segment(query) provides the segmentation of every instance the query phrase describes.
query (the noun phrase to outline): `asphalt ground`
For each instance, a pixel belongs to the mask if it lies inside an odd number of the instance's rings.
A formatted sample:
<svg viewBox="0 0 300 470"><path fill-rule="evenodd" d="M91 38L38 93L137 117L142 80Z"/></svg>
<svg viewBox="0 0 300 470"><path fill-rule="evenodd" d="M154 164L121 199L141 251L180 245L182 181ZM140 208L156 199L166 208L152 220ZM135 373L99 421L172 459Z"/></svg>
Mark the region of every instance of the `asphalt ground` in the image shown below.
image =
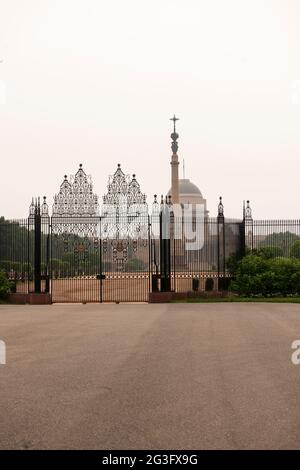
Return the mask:
<svg viewBox="0 0 300 470"><path fill-rule="evenodd" d="M269 449L300 448L300 367L291 362L293 340L300 339L300 304L227 303L203 304L96 304L80 305L18 306L0 305L0 339L6 342L6 365L0 365L0 449Z"/></svg>

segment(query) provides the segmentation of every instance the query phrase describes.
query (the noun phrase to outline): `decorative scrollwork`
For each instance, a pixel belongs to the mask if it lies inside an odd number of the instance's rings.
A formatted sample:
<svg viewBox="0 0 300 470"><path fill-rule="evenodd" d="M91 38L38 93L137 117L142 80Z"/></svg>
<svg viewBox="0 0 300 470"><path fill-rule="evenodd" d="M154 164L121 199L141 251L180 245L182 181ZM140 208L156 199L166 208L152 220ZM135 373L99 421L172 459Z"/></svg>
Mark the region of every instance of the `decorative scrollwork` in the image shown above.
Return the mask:
<svg viewBox="0 0 300 470"><path fill-rule="evenodd" d="M88 262L91 253L98 256L102 242L102 253L111 256L114 266L109 265L109 269L116 271L126 271L126 265L129 256L128 249L135 254L139 246L145 248L148 243L148 208L145 194L142 193L135 175L131 177L124 174L119 164L114 175L109 177L107 194L103 196L103 204L100 218L97 194L93 194L93 187L91 177L86 175L81 164L75 176L65 176L58 193L55 195L52 213L52 233L57 237L57 246L66 254L73 255L77 263ZM81 266L80 268L83 273L86 268ZM137 241L142 240L142 244Z"/></svg>
<svg viewBox="0 0 300 470"><path fill-rule="evenodd" d="M138 244L137 239L144 239L147 246L148 214L148 207L146 201L146 195L142 193L135 174L131 178L122 171L120 163L113 175L109 177L107 193L103 197L101 236L103 239L103 249L105 253L108 249L109 240L112 247L113 253L113 261L115 262L117 271L124 271L128 258L128 251L129 241L132 245L133 252L137 251Z"/></svg>
<svg viewBox="0 0 300 470"><path fill-rule="evenodd" d="M146 224L148 213L148 207L146 201L146 195L142 191L134 173L131 180L129 175L125 175L119 163L117 169L113 176L109 177L107 194L103 196L102 214L103 218L102 235L109 238L124 238L127 236L131 238L139 237L142 232L142 226Z"/></svg>
<svg viewBox="0 0 300 470"><path fill-rule="evenodd" d="M129 244L127 240L114 240L112 241L113 253L113 259L116 264L117 271L124 271L126 262L127 262L128 258L128 246Z"/></svg>
<svg viewBox="0 0 300 470"><path fill-rule="evenodd" d="M54 197L54 201L52 215L56 217L61 217L88 216L93 217L99 215L99 208L97 195L93 193L93 184L90 176L86 175L80 163L79 168L75 176L70 176L70 180L66 174L59 191Z"/></svg>

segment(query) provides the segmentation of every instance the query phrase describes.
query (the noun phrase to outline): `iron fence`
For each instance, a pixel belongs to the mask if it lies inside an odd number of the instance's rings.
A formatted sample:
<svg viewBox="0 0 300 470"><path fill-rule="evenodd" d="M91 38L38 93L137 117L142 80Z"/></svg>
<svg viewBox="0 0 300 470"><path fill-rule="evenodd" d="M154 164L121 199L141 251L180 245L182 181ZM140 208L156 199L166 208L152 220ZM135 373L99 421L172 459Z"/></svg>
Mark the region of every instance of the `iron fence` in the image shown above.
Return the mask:
<svg viewBox="0 0 300 470"><path fill-rule="evenodd" d="M221 207L218 217L199 219L193 216L184 220L173 213L167 205L163 205L150 216L145 214L141 217L124 222L106 217L75 217L49 216L40 211L38 205L27 219L8 221L0 218L0 269L5 271L12 284L12 291L21 293L40 292L50 292L53 302L118 302L147 301L150 291L170 291L183 292L193 290L226 289L230 278L230 258L241 259L248 250L263 250L272 257L295 257L300 259L300 220L254 220L250 217L234 220L225 218Z"/></svg>
<svg viewBox="0 0 300 470"><path fill-rule="evenodd" d="M4 271L12 284L11 290L15 292L26 293L34 290L33 284L34 276L34 229L29 218L27 219L13 220L7 221L9 220L0 219L0 269Z"/></svg>
<svg viewBox="0 0 300 470"><path fill-rule="evenodd" d="M296 242L300 240L300 220L251 220L251 219L245 222L245 243L248 250L269 250L271 255L274 257L295 257L299 258L299 252L298 245Z"/></svg>

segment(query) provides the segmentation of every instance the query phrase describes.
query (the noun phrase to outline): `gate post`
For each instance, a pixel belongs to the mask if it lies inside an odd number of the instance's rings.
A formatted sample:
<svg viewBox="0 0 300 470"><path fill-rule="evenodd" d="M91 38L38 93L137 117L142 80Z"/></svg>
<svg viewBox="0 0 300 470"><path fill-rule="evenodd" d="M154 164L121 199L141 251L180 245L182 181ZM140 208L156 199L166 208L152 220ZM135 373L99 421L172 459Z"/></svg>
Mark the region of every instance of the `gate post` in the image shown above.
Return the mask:
<svg viewBox="0 0 300 470"><path fill-rule="evenodd" d="M247 200L247 203L246 208L244 204L243 219L244 225L245 247L245 251L244 256L246 253L246 248L249 247L251 251L254 249L254 224L252 214L252 210L250 206L250 202L251 201Z"/></svg>
<svg viewBox="0 0 300 470"><path fill-rule="evenodd" d="M99 302L102 303L103 301L103 271L102 252L102 240L101 221L101 217L100 219L100 236L99 251L99 255L100 273L100 295Z"/></svg>
<svg viewBox="0 0 300 470"><path fill-rule="evenodd" d="M34 223L34 293L41 293L41 221L40 206L40 202L39 197L35 204Z"/></svg>
<svg viewBox="0 0 300 470"><path fill-rule="evenodd" d="M245 207L245 202L244 200L243 207L243 219L241 223L239 225L239 250L237 254L237 259L241 259L245 256L246 252L246 226Z"/></svg>
<svg viewBox="0 0 300 470"><path fill-rule="evenodd" d="M245 256L246 252L246 238L245 229L246 231L245 223L245 219L242 219L244 220L240 223L239 224L239 249L237 255L237 259L241 259Z"/></svg>
<svg viewBox="0 0 300 470"><path fill-rule="evenodd" d="M171 292L171 268L170 237L170 217L169 208L166 202L162 200L160 214L160 270L161 288L161 292Z"/></svg>
<svg viewBox="0 0 300 470"><path fill-rule="evenodd" d="M44 292L49 294L50 290L50 259L51 239L50 241L51 236L50 232L51 230L51 226L48 206L46 200L46 195L43 198L43 203L40 210L41 222L41 228L42 226L41 232L43 235L44 243L41 239L41 244L44 248L45 252L44 253L41 247L41 253L43 260L45 264L44 269L43 278L45 281L45 285Z"/></svg>
<svg viewBox="0 0 300 470"><path fill-rule="evenodd" d="M218 272L218 289L223 290L225 283L226 268L225 249L225 228L224 207L222 201L222 196L219 199L218 211L217 224L217 240L218 248L217 246ZM222 272L222 279L220 276Z"/></svg>
<svg viewBox="0 0 300 470"><path fill-rule="evenodd" d="M48 227L48 231L46 243L46 261L45 280L45 293L49 293L50 291L50 242L50 234L51 226L49 223Z"/></svg>

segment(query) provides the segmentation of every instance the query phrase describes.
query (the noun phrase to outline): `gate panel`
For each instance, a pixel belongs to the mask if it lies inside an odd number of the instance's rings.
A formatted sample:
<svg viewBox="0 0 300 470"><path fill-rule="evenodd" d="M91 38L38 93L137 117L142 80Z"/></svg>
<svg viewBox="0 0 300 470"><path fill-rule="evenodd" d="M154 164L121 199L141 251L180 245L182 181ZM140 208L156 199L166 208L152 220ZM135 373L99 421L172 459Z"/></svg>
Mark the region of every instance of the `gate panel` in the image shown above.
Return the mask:
<svg viewBox="0 0 300 470"><path fill-rule="evenodd" d="M112 220L104 219L102 225L102 268L105 278L102 283L102 300L105 302L144 302L148 301L150 285L149 238L149 224L148 215L139 218L138 222L134 220Z"/></svg>
<svg viewBox="0 0 300 470"><path fill-rule="evenodd" d="M148 302L150 276L149 271L149 249L148 218L143 228L134 224L128 224L125 231L120 229L112 231L107 229L107 219L105 226L100 217L80 217L76 218L58 217L52 218L51 252L50 266L52 302Z"/></svg>
<svg viewBox="0 0 300 470"><path fill-rule="evenodd" d="M100 217L80 217L76 218L58 217L52 217L51 253L50 265L51 277L51 290L53 302L99 302L101 298L101 287L99 279L101 260L100 245Z"/></svg>

